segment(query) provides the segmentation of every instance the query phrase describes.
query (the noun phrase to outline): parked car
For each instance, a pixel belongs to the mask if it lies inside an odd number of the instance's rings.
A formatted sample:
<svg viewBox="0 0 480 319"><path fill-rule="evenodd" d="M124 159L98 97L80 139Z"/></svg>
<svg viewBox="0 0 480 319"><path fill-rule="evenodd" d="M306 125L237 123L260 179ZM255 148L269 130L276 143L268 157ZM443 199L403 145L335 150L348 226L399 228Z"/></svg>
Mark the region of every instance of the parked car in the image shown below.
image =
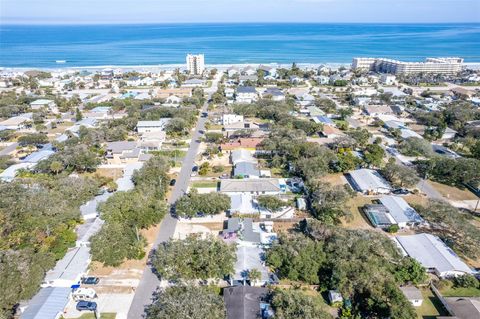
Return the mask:
<svg viewBox="0 0 480 319"><path fill-rule="evenodd" d="M89 276L91 277L86 277L82 278L81 283L87 285L94 285L98 284L98 283L100 279L97 277Z"/></svg>
<svg viewBox="0 0 480 319"><path fill-rule="evenodd" d="M206 118L208 116L208 112L202 112L202 117Z"/></svg>
<svg viewBox="0 0 480 319"><path fill-rule="evenodd" d="M410 194L410 191L409 190L400 188L400 189L393 190L392 193L396 195L406 195Z"/></svg>
<svg viewBox="0 0 480 319"><path fill-rule="evenodd" d="M96 302L92 302L83 300L77 303L76 308L79 311L85 311L83 310L92 311L96 311L97 307L97 303Z"/></svg>
<svg viewBox="0 0 480 319"><path fill-rule="evenodd" d="M176 183L176 179L172 179L169 184L170 186L174 186Z"/></svg>

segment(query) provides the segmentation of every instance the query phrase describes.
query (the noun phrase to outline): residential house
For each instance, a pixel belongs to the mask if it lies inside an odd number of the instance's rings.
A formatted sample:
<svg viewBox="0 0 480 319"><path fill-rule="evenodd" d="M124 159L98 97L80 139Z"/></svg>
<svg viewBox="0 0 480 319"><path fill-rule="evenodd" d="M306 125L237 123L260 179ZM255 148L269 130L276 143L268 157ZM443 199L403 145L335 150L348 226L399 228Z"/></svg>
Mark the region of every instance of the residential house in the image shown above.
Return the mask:
<svg viewBox="0 0 480 319"><path fill-rule="evenodd" d="M166 99L172 95L174 95L181 98L187 98L192 96L192 88L188 88L184 87L182 88L178 88L158 89L156 92L156 96L157 98Z"/></svg>
<svg viewBox="0 0 480 319"><path fill-rule="evenodd" d="M160 120L154 121L138 121L137 126L137 132L140 134L151 132L159 131L163 131L167 128L166 127L170 120L169 118L161 118Z"/></svg>
<svg viewBox="0 0 480 319"><path fill-rule="evenodd" d="M236 98L235 98L238 103L246 103L248 104L253 102L257 100L258 98L258 94L255 88L250 86L238 86L236 92Z"/></svg>
<svg viewBox="0 0 480 319"><path fill-rule="evenodd" d="M70 300L70 296L72 291L71 287L49 287L45 288L41 288L35 296L28 302L28 307L20 314L20 319L58 319L63 317L65 308Z"/></svg>
<svg viewBox="0 0 480 319"><path fill-rule="evenodd" d="M394 113L391 107L387 105L367 105L363 107L366 114L372 117L377 117L381 115L393 115Z"/></svg>
<svg viewBox="0 0 480 319"><path fill-rule="evenodd" d="M352 171L348 174L347 178L354 189L359 192L366 194L387 194L391 192L392 188L388 182L376 171L371 169L362 168L357 170Z"/></svg>
<svg viewBox="0 0 480 319"><path fill-rule="evenodd" d="M269 77L276 78L277 74L277 68L274 66L260 65L258 68L258 70L260 70L264 72L264 76L267 77Z"/></svg>
<svg viewBox="0 0 480 319"><path fill-rule="evenodd" d="M53 100L43 99L39 99L30 103L30 107L34 110L44 109L48 109L50 111L54 113L58 113L58 109L54 101Z"/></svg>
<svg viewBox="0 0 480 319"><path fill-rule="evenodd" d="M181 87L189 88L193 88L202 87L206 86L206 81L201 79L188 79L182 83Z"/></svg>
<svg viewBox="0 0 480 319"><path fill-rule="evenodd" d="M235 76L240 74L240 72L238 68L236 67L231 67L227 69L227 74L229 78L231 78Z"/></svg>
<svg viewBox="0 0 480 319"><path fill-rule="evenodd" d="M471 297L443 297L444 304L452 317L443 317L441 318L460 319L476 319L480 318L480 302L479 298ZM438 316L437 319L441 319Z"/></svg>
<svg viewBox="0 0 480 319"><path fill-rule="evenodd" d="M259 125L256 123L248 121L244 121L242 122L237 122L224 125L223 126L223 130L226 132L233 132L246 129L251 130L256 130L260 129L260 125Z"/></svg>
<svg viewBox="0 0 480 319"><path fill-rule="evenodd" d="M66 129L66 130L76 136L78 136L80 129L80 127L90 128L95 128L97 125L97 120L94 118L85 118L77 122L72 126Z"/></svg>
<svg viewBox="0 0 480 319"><path fill-rule="evenodd" d="M395 224L402 228L412 227L424 223L424 221L421 217L403 198L396 196L383 196L378 200L378 204L371 205L367 205L364 207L364 211L368 218L375 227L385 228Z"/></svg>
<svg viewBox="0 0 480 319"><path fill-rule="evenodd" d="M26 113L16 116L12 117L6 120L0 122L0 127L3 127L4 130L19 130L25 128L33 123L32 117L33 113Z"/></svg>
<svg viewBox="0 0 480 319"><path fill-rule="evenodd" d="M180 97L176 95L170 95L166 100L165 106L178 107L179 107L182 102L183 99Z"/></svg>
<svg viewBox="0 0 480 319"><path fill-rule="evenodd" d="M395 75L387 74L382 74L380 78L380 82L385 85L395 85L396 81L396 77Z"/></svg>
<svg viewBox="0 0 480 319"><path fill-rule="evenodd" d="M231 162L234 165L239 164L237 163L244 162L257 163L257 160L253 157L251 152L247 150L243 149L237 149L232 151L230 156Z"/></svg>
<svg viewBox="0 0 480 319"><path fill-rule="evenodd" d="M444 132L441 138L441 140L446 140L444 141L453 140L458 132L448 127L447 127Z"/></svg>
<svg viewBox="0 0 480 319"><path fill-rule="evenodd" d="M223 290L223 294L227 315L227 319L267 319L273 317L273 313L268 302L269 291L267 288L238 285L240 286L225 287Z"/></svg>
<svg viewBox="0 0 480 319"><path fill-rule="evenodd" d="M161 150L162 145L166 138L166 134L165 131L155 131L151 132L147 132L143 133L140 137L140 140L137 145L143 150L148 151L156 151Z"/></svg>
<svg viewBox="0 0 480 319"><path fill-rule="evenodd" d="M258 76L256 75L240 75L239 78L239 84L242 85L243 85L248 82L255 83L258 81Z"/></svg>
<svg viewBox="0 0 480 319"><path fill-rule="evenodd" d="M222 143L220 146L221 150L224 151L232 150L240 148L249 149L256 149L259 144L263 141L263 138L239 138L226 143Z"/></svg>
<svg viewBox="0 0 480 319"><path fill-rule="evenodd" d="M263 178L261 179L225 179L220 182L220 192L228 194L237 194L248 193L256 195L277 195L286 192L286 184L279 179L267 178Z"/></svg>
<svg viewBox="0 0 480 319"><path fill-rule="evenodd" d="M419 234L402 236L396 236L395 239L399 246L405 254L415 259L429 272L431 272L442 278L461 276L465 274L473 274L472 269L465 264L455 253L452 249L445 244L439 237L430 234L423 233Z"/></svg>
<svg viewBox="0 0 480 319"><path fill-rule="evenodd" d="M258 169L256 164L251 162L246 162L242 161L234 165L233 172L233 176L238 177L244 178L245 179L256 178L260 178L261 174L260 170Z"/></svg>
<svg viewBox="0 0 480 319"><path fill-rule="evenodd" d="M236 123L241 123L245 120L244 119L243 115L231 114L223 114L221 118L221 124L224 125L228 125Z"/></svg>
<svg viewBox="0 0 480 319"><path fill-rule="evenodd" d="M142 150L137 147L137 142L121 141L116 142L111 142L107 143L106 148L106 157L109 164L133 163L147 160L152 156L149 154L144 154Z"/></svg>
<svg viewBox="0 0 480 319"><path fill-rule="evenodd" d="M256 75L257 73L257 71L252 67L250 66L248 66L244 68L241 73L243 75L249 76Z"/></svg>
<svg viewBox="0 0 480 319"><path fill-rule="evenodd" d="M275 87L270 87L272 88L268 88L263 92L262 97L265 98L270 98L274 101L284 101L285 99L285 95L280 89Z"/></svg>
<svg viewBox="0 0 480 319"><path fill-rule="evenodd" d="M332 139L344 136L346 135L339 129L335 127L328 125L324 125L322 131L321 130L321 135L326 138Z"/></svg>

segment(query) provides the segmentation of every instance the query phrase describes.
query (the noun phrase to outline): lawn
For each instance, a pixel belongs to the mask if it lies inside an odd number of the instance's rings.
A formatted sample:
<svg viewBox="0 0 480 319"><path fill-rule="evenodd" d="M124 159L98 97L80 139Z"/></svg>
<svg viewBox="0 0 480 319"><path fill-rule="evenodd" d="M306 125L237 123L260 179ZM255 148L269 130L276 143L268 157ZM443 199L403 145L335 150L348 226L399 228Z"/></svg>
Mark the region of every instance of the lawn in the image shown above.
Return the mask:
<svg viewBox="0 0 480 319"><path fill-rule="evenodd" d="M361 210L362 207L367 204L371 204L375 197L369 197L358 195L346 202L346 205L351 214L351 217L343 218L342 221L342 225L347 228L354 229L373 229L370 223L365 216Z"/></svg>
<svg viewBox="0 0 480 319"><path fill-rule="evenodd" d="M439 192L445 197L448 199L453 200L476 200L479 198L478 197L467 189L464 189L464 190L454 187L439 183L433 181L429 181L430 184Z"/></svg>
<svg viewBox="0 0 480 319"><path fill-rule="evenodd" d="M445 289L441 290L441 294L445 297L480 297L480 289L476 288L465 288L457 287L459 288L454 287L448 288L447 286L447 289Z"/></svg>
<svg viewBox="0 0 480 319"><path fill-rule="evenodd" d="M433 293L429 288L422 288L421 291L424 299L421 306L415 308L417 315L419 319L434 319L438 316L447 316L448 314L443 307L440 301Z"/></svg>
<svg viewBox="0 0 480 319"><path fill-rule="evenodd" d="M218 184L218 182L216 181L197 181L192 183L192 187L197 188L216 188Z"/></svg>

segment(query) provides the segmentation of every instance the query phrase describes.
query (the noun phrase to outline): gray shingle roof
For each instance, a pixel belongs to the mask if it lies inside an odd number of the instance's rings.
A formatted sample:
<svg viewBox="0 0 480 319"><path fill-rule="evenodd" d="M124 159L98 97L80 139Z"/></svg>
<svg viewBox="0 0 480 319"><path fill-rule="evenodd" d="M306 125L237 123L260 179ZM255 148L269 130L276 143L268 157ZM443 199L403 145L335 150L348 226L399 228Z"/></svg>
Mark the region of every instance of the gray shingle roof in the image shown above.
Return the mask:
<svg viewBox="0 0 480 319"><path fill-rule="evenodd" d="M280 187L278 179L261 179L256 179L240 180L230 179L222 180L220 186L220 191L223 192L280 192Z"/></svg>

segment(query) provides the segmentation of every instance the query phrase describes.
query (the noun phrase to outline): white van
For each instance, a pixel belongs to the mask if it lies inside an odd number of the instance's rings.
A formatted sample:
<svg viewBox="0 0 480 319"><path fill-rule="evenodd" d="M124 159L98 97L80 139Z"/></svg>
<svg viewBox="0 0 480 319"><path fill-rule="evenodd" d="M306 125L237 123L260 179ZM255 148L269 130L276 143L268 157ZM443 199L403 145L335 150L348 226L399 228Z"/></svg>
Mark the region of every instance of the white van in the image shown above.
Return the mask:
<svg viewBox="0 0 480 319"><path fill-rule="evenodd" d="M80 300L90 301L98 297L94 289L90 288L77 288L79 289L75 289L72 293L72 297L74 301L82 301Z"/></svg>

